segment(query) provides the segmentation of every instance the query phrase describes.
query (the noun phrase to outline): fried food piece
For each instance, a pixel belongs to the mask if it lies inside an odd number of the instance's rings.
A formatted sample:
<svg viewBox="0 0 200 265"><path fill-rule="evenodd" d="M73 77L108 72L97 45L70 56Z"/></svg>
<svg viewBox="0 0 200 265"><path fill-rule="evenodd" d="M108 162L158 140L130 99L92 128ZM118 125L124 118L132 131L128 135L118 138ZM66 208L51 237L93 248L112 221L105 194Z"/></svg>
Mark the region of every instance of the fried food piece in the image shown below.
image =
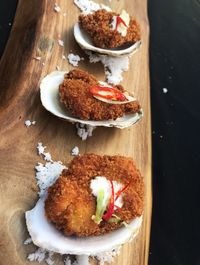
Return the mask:
<svg viewBox="0 0 200 265"><path fill-rule="evenodd" d="M68 110L70 110L72 115L79 118L83 120L107 120L111 119L115 120L119 117L121 117L125 114L138 112L141 108L138 101L134 101L129 103L119 105L106 103L99 100L93 97L93 96L90 92L90 87L94 86L99 84L96 78L92 75L87 72L76 69L77 70L73 70L66 74L63 82L59 88L59 93L61 102L65 105ZM126 91L121 85L117 85L116 88L122 92Z"/></svg>
<svg viewBox="0 0 200 265"><path fill-rule="evenodd" d="M122 223L110 223L103 221L98 225L90 218L95 214L96 206L96 197L93 196L90 187L91 180L98 176L104 176L109 180L114 180L124 185L125 186L130 183L129 187L124 192L123 200L124 204L120 211L116 213L122 220L128 223L134 218L142 215L143 210L144 188L144 183L140 173L136 167L132 159L120 156L103 156L92 154L86 154L84 155L75 157L71 162L68 169L63 170L62 174L55 183L55 184L48 189L48 196L45 202L45 210L47 218L51 222L66 235L87 236L96 235L100 235L116 229L120 227Z"/></svg>
<svg viewBox="0 0 200 265"><path fill-rule="evenodd" d="M128 27L126 36L123 37L117 30L113 30L111 25L113 18L113 16L117 16L120 15L114 12L109 12L105 10L102 9L88 15L80 15L79 18L79 22L81 26L90 36L95 46L102 48L114 48L119 47L123 45L129 45L133 44L139 40L141 39L140 28L138 24L134 18L132 16L130 19L129 27Z"/></svg>

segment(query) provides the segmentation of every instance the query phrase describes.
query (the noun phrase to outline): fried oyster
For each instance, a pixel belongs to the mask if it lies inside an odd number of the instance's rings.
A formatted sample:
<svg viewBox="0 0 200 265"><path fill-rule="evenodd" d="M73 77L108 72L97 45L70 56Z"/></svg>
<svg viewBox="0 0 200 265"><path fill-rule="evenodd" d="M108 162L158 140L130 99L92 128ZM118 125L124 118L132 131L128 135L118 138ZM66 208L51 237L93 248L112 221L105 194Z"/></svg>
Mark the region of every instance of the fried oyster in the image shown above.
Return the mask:
<svg viewBox="0 0 200 265"><path fill-rule="evenodd" d="M96 47L105 48L115 48L119 47L133 44L141 39L140 27L136 20L132 17L130 17L129 25L126 25L121 18L119 22L123 23L127 29L125 34L121 34L117 28L117 24L113 29L113 19L121 16L114 12L110 12L103 9L94 12L94 13L86 15L79 15L79 21L80 25L90 36L93 42Z"/></svg>
<svg viewBox="0 0 200 265"><path fill-rule="evenodd" d="M92 75L87 72L76 69L69 72L65 75L63 83L59 86L59 90L60 100L71 113L75 117L79 118L83 120L107 120L111 119L114 120L126 114L135 113L139 112L141 108L139 102L136 100L128 103L122 104L111 104L103 102L95 98L91 92L90 93L90 88L94 86L98 86L99 84L98 80ZM122 93L126 90L120 85L113 87Z"/></svg>
<svg viewBox="0 0 200 265"><path fill-rule="evenodd" d="M140 173L136 167L132 159L120 156L103 156L92 154L86 154L74 158L67 169L63 170L62 174L48 191L48 196L45 202L45 211L47 219L55 225L57 229L61 230L66 236L73 235L81 237L104 234L120 227L123 222L130 223L133 219L142 215L143 210L144 188L144 183ZM97 198L92 194L91 187L91 181L93 181L96 176L104 176L108 181L112 183L116 182L119 187L124 187L121 200L123 200L123 205L120 210L119 207L113 210L113 216L117 216L118 220L117 222L111 222L105 218L98 223L94 221L94 217L97 203ZM104 215L108 215L109 209L108 205Z"/></svg>

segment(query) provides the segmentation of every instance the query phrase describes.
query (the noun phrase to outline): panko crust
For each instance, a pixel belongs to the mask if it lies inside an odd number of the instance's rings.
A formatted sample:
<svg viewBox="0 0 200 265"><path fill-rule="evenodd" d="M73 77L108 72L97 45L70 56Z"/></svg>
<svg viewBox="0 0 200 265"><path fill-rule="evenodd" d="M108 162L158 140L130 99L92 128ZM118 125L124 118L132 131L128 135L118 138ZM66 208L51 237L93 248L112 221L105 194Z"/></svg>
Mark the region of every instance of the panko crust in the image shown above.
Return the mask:
<svg viewBox="0 0 200 265"><path fill-rule="evenodd" d="M80 15L79 18L79 22L81 26L90 36L95 46L102 48L114 48L126 45L131 45L140 40L141 38L140 28L139 25L133 17L130 17L130 21L126 36L123 37L117 30L113 30L111 27L113 16L118 16L119 14L101 9L102 10L98 10L91 14L85 15Z"/></svg>
<svg viewBox="0 0 200 265"><path fill-rule="evenodd" d="M134 101L129 103L117 105L118 104L111 104L103 102L93 97L93 96L90 92L90 87L94 86L99 84L97 79L92 75L87 72L79 70L80 69L76 69L71 71L66 74L63 83L59 87L60 100L71 113L73 116L79 118L83 120L107 120L111 119L114 120L118 118L123 116L124 114L133 113L139 112L141 108L138 101ZM120 85L114 86L119 90L123 92L126 90Z"/></svg>
<svg viewBox="0 0 200 265"><path fill-rule="evenodd" d="M48 196L45 202L45 212L48 219L52 223L67 236L72 235L80 236L80 237L104 234L118 228L123 224L119 223L110 223L103 221L98 225L90 218L95 214L96 206L96 197L93 196L90 187L91 180L97 176L105 176L107 179L116 181L123 184L124 186L130 183L129 187L124 192L123 201L124 203L122 209L117 214L122 220L128 223L136 217L141 216L143 211L144 191L144 182L139 171L136 167L134 161L130 158L119 156L102 156L94 154L86 154L84 155L75 157L69 165L68 169L63 170L62 174L55 183L48 189Z"/></svg>

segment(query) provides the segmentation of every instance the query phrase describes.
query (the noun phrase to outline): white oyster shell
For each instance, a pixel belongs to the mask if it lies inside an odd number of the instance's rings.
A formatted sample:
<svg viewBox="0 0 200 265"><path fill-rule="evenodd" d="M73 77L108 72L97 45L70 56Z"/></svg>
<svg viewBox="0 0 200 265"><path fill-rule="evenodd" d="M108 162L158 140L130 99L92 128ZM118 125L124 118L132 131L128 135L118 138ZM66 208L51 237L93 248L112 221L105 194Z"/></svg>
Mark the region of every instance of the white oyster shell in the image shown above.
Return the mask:
<svg viewBox="0 0 200 265"><path fill-rule="evenodd" d="M76 237L69 237L65 236L59 231L50 223L48 221L45 216L44 205L45 197L41 198L43 199L39 199L35 207L31 210L25 213L27 227L34 244L44 249L62 254L81 255L96 255L101 252L110 251L115 248L123 244L136 236L138 232L142 222L142 217L136 218L129 224L128 228L122 227L105 235L99 236L94 237L94 236L82 238Z"/></svg>
<svg viewBox="0 0 200 265"><path fill-rule="evenodd" d="M40 88L40 95L42 104L44 107L46 109L53 114L58 117L66 120L73 123L79 123L88 125L93 126L116 127L121 129L126 128L132 125L138 121L140 120L143 115L142 109L140 112L133 114L129 114L125 115L122 117L115 120L91 121L93 120L83 120L73 117L67 109L60 103L59 96L58 92L59 86L63 81L64 80L64 76L66 72L60 71L54 71L48 75L41 81Z"/></svg>
<svg viewBox="0 0 200 265"><path fill-rule="evenodd" d="M82 49L87 50L88 50L101 54L117 57L120 57L131 54L137 51L141 44L141 41L138 41L132 45L131 45L127 47L122 47L109 49L105 49L94 46L89 35L81 28L78 22L77 22L74 27L74 35L75 39Z"/></svg>

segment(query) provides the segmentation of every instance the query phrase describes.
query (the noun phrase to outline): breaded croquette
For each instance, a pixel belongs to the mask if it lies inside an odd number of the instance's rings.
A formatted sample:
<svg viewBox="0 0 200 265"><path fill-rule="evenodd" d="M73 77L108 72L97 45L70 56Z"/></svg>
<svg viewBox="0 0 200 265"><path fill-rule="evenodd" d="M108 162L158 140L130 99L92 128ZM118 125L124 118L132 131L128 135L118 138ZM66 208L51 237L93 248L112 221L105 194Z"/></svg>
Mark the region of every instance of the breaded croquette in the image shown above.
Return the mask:
<svg viewBox="0 0 200 265"><path fill-rule="evenodd" d="M105 48L114 48L119 47L125 45L131 45L140 40L141 36L140 35L140 28L138 24L135 19L131 17L126 36L122 36L116 29L115 32L112 28L112 21L114 16L118 16L120 15L114 12L109 12L103 9L101 9L91 14L85 15L80 15L79 18L79 22L81 26L90 36L93 42L96 47Z"/></svg>
<svg viewBox="0 0 200 265"><path fill-rule="evenodd" d="M102 156L94 154L86 154L84 155L75 157L69 165L68 169L63 170L61 175L53 185L48 189L48 196L45 202L45 210L47 219L55 225L57 229L61 230L66 235L73 235L83 237L85 236L100 235L119 228L122 224L122 222L130 223L131 220L142 215L143 210L144 188L144 183L140 173L136 167L132 159L120 156ZM92 218L95 214L97 199L92 193L90 185L91 181L97 176L104 176L109 181L116 181L124 186L124 187L128 185L128 188L123 191L123 205L120 210L115 210L121 222L110 222L103 220L98 225Z"/></svg>
<svg viewBox="0 0 200 265"><path fill-rule="evenodd" d="M71 71L66 74L63 83L59 87L59 93L61 101L71 113L75 117L79 118L83 120L107 120L111 119L114 120L121 117L125 114L134 113L138 112L141 108L139 102L135 100L131 102L123 104L111 104L103 102L95 98L90 91L91 87L99 84L96 78L92 75L87 72L76 69ZM125 90L120 84L114 87L123 93Z"/></svg>

